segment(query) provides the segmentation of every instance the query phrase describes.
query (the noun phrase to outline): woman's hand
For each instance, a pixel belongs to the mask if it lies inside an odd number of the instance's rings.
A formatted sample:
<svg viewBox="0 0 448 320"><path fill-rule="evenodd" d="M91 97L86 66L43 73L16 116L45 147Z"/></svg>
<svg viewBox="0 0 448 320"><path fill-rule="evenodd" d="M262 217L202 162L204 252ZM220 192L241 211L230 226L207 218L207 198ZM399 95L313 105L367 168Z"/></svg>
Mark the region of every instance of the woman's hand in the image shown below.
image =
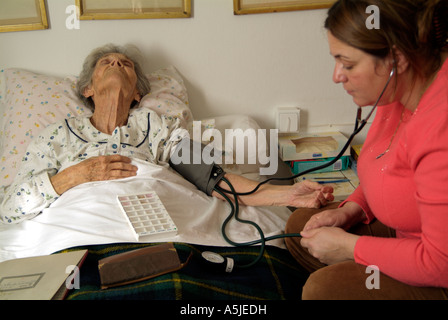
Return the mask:
<svg viewBox="0 0 448 320"><path fill-rule="evenodd" d="M308 250L310 254L321 262L328 265L354 259L354 249L359 236L348 233L341 228L333 227L323 227L301 232L302 237L301 245Z"/></svg>
<svg viewBox="0 0 448 320"><path fill-rule="evenodd" d="M239 203L252 206L283 206L298 207L319 208L334 200L333 191L333 187L326 185L322 185L318 183L305 180L299 183L292 185L276 185L267 183L260 186L257 191L249 195L238 196ZM254 189L259 184L257 182L235 174L226 174L225 176L232 184L237 192L248 192ZM220 182L219 186L224 189L228 189L225 183ZM222 199L220 195L214 192L215 197Z"/></svg>
<svg viewBox="0 0 448 320"><path fill-rule="evenodd" d="M119 155L112 155L106 156L93 157L81 162L78 164L72 167L78 175L82 176L83 182L101 181L125 178L136 175L137 171L137 167L131 164L131 159L127 157Z"/></svg>
<svg viewBox="0 0 448 320"><path fill-rule="evenodd" d="M322 211L312 216L309 220L304 227L304 231L305 231L322 227L340 227L346 230L357 223L365 219L365 215L363 211L359 205L354 202L348 202L344 204L344 206L339 208Z"/></svg>
<svg viewBox="0 0 448 320"><path fill-rule="evenodd" d="M69 189L83 183L95 181L102 181L125 178L137 175L137 167L131 164L131 159L127 157L119 155L111 155L109 156L99 156L90 158L68 168L51 177L51 181L56 192L60 195Z"/></svg>
<svg viewBox="0 0 448 320"><path fill-rule="evenodd" d="M308 249L309 253L323 263L327 264L331 264L354 259L354 250L356 242L359 236L347 232L343 229L348 229L355 224L360 222L365 219L365 215L361 207L354 202L346 202L344 206L334 209L325 210L313 215L305 225L304 230L300 233L302 237L301 244L304 248Z"/></svg>

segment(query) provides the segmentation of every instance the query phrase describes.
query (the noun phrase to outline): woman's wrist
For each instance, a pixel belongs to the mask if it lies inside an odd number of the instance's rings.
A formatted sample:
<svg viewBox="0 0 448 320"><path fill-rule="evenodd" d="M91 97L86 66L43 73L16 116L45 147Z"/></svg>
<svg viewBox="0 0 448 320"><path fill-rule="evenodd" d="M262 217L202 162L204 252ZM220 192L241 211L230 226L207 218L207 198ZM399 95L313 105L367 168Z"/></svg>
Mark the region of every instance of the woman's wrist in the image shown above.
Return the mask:
<svg viewBox="0 0 448 320"><path fill-rule="evenodd" d="M62 171L51 177L50 176L50 180L53 186L53 188L57 194L61 195L68 190L75 186L76 186L75 178L79 175L75 174L70 174L67 172L71 169L70 168L66 168L68 169Z"/></svg>
<svg viewBox="0 0 448 320"><path fill-rule="evenodd" d="M344 203L342 207L344 212L346 216L346 228L348 228L352 226L365 220L366 219L366 215L362 208L357 203L350 201L345 203Z"/></svg>
<svg viewBox="0 0 448 320"><path fill-rule="evenodd" d="M361 236L349 233L348 234L346 245L346 256L347 260L354 260L354 256L355 248L357 242L360 237Z"/></svg>

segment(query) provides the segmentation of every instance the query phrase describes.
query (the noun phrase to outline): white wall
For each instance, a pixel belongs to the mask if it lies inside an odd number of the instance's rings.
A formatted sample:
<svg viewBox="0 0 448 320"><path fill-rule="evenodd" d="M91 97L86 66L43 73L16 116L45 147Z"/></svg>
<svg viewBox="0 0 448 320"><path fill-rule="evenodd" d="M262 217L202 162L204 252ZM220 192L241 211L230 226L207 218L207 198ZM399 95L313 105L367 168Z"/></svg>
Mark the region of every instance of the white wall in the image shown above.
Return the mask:
<svg viewBox="0 0 448 320"><path fill-rule="evenodd" d="M356 109L350 97L346 95L342 87L332 82L333 59L329 54L325 31L322 27L327 10L314 10L234 16L232 0L193 0L193 16L186 19L169 19L81 21L80 30L70 30L66 28L66 7L73 4L75 0L47 0L50 30L0 33L0 68L17 67L57 75L79 74L83 59L93 48L109 42L120 44L131 43L137 44L148 58L148 64L144 67L147 72L169 65L174 65L185 78L193 114L197 119L228 114L244 113L253 117L265 128L275 128L275 108L283 106L299 106L302 110L302 129L307 130L340 130L346 133L351 132Z"/></svg>

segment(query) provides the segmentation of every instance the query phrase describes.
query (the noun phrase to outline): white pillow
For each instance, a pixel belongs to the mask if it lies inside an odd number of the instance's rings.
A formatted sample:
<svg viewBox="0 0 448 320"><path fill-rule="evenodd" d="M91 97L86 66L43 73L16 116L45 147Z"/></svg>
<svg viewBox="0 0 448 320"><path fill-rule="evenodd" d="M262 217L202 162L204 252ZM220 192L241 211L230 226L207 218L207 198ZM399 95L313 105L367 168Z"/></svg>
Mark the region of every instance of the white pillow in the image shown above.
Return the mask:
<svg viewBox="0 0 448 320"><path fill-rule="evenodd" d="M224 169L228 172L244 175L251 178L258 179L258 176L247 176L248 173L260 174L260 167L265 167L266 163L261 165L259 155L262 154L266 156L270 154L267 136L268 130L264 133L259 133L260 125L252 118L243 114L239 114L237 115L230 115L213 118L213 128L221 132L223 140L226 138L226 130L232 130L233 133L240 128L243 133L249 133L253 132L255 135L250 138L244 140L243 144L244 156L242 161L237 159L237 152L241 152L241 150L237 150L238 143L242 143L241 141L237 142L236 136L232 141L223 141L223 148L224 146L226 156L233 158L233 164L228 164L224 162L222 165ZM250 143L254 141L256 152L249 154L250 149L248 143ZM210 123L210 119L204 123L206 123L206 124Z"/></svg>
<svg viewBox="0 0 448 320"><path fill-rule="evenodd" d="M89 109L83 106L75 93L75 84L74 79L64 79L51 76L38 74L19 69L6 69L3 73L5 82L0 94L4 109L2 115L2 125L0 129L0 137L2 141L2 148L0 152L0 186L5 186L10 184L14 178L21 164L22 157L31 139L49 124L66 118L91 113Z"/></svg>
<svg viewBox="0 0 448 320"><path fill-rule="evenodd" d="M83 105L81 101L77 96L75 89L76 77L61 78L27 71L15 68L0 70L0 147L0 188L11 184L21 164L22 157L29 143L33 137L38 135L40 131L50 124L71 117L91 115L91 110ZM148 75L152 89L151 93L143 98L141 105L153 109L157 112L181 117L187 123L192 121L192 116L189 109L187 92L182 78L173 66L153 72Z"/></svg>
<svg viewBox="0 0 448 320"><path fill-rule="evenodd" d="M164 69L160 69L147 75L151 86L151 92L143 98L140 103L140 107L144 107L149 108L155 111L159 114L169 115L177 117L184 121L185 128L193 121L193 116L189 107L188 94L183 80L179 73L172 65Z"/></svg>

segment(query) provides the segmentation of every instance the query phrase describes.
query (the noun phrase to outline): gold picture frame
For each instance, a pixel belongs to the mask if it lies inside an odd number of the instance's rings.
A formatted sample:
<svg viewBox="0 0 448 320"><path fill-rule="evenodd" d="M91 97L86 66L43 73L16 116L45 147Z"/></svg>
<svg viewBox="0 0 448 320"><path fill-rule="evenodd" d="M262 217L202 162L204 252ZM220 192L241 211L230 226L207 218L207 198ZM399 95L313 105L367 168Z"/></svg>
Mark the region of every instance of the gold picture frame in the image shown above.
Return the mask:
<svg viewBox="0 0 448 320"><path fill-rule="evenodd" d="M76 0L76 5L79 9L79 16L80 20L104 20L127 19L149 19L172 18L187 18L191 17L191 0Z"/></svg>
<svg viewBox="0 0 448 320"><path fill-rule="evenodd" d="M49 25L48 24L45 0L1 0L0 5L0 32L28 31L29 30L39 30L48 29Z"/></svg>
<svg viewBox="0 0 448 320"><path fill-rule="evenodd" d="M317 9L328 8L337 1L335 0L234 0L234 15L240 15L257 13L280 12L287 11L304 10Z"/></svg>

